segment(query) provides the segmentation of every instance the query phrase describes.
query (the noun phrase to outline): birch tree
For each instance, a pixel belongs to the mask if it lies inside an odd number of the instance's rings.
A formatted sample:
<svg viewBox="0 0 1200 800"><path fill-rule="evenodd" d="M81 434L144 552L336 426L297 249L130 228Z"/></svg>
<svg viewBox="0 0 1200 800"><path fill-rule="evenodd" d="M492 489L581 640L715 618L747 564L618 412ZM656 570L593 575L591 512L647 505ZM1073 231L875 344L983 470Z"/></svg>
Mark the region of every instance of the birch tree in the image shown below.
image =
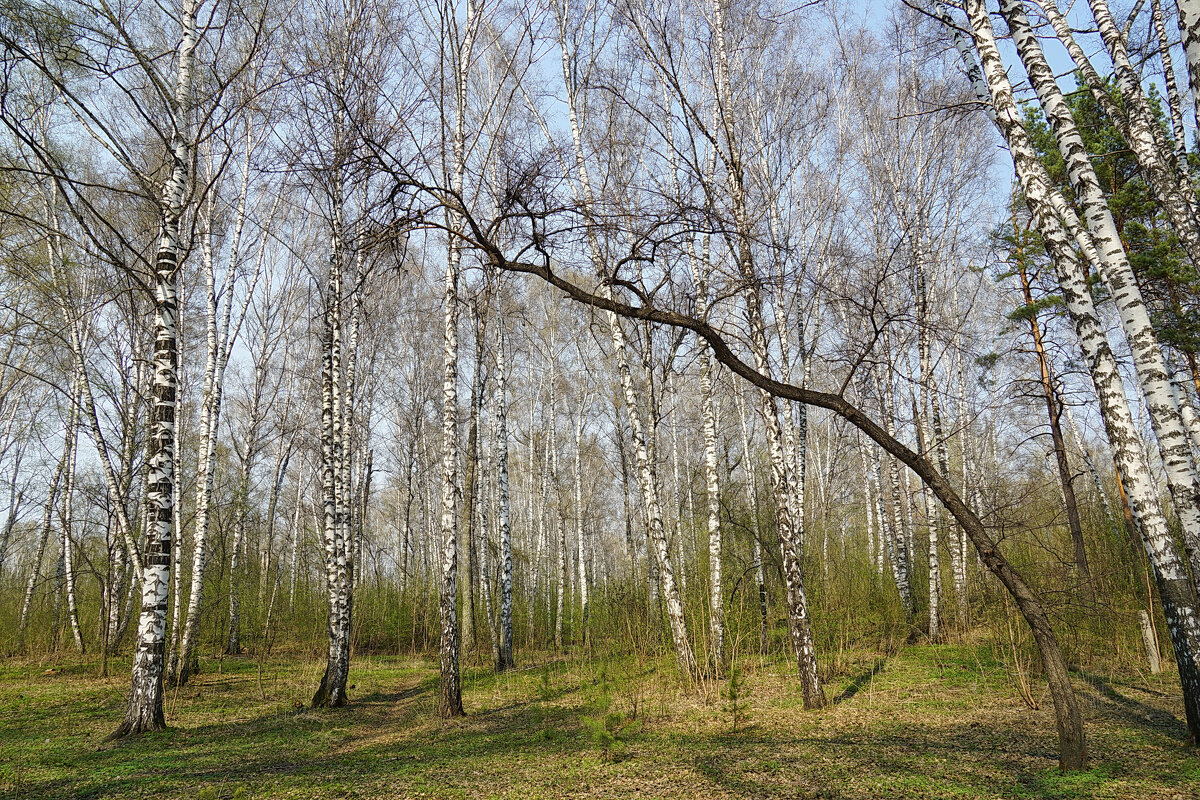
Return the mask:
<svg viewBox="0 0 1200 800"><path fill-rule="evenodd" d="M1158 581L1187 700L1184 706L1193 707L1200 681L1195 662L1197 620L1195 594L1177 550L1167 534L1165 523L1150 477L1113 355L1097 318L1078 256L1070 244L1073 234L1090 262L1099 263L1095 250L1053 185L1037 156L1021 121L984 3L972 1L967 10L978 63L965 41L957 42L976 96L989 98L986 107L1009 146L1020 181L1056 270L1061 290L1100 399L1101 412L1130 503ZM947 11L941 10L944 20L953 25ZM1188 720L1199 719L1195 710L1190 710Z"/></svg>

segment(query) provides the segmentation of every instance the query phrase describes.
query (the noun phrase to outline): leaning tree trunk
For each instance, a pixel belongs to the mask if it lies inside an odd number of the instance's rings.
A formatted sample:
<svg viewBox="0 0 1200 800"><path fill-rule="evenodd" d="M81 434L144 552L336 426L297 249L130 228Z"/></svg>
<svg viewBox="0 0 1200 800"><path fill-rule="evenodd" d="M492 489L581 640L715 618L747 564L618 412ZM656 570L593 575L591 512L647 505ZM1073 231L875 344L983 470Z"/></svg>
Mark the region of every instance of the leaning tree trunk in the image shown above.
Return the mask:
<svg viewBox="0 0 1200 800"><path fill-rule="evenodd" d="M1140 526L1148 555L1153 563L1176 654L1185 698L1185 709L1193 736L1200 731L1200 677L1194 656L1200 641L1195 592L1168 532L1151 477L1140 448L1140 437L1133 422L1118 369L1097 316L1079 260L1055 207L1066 205L1053 197L1056 191L1024 128L984 4L978 0L971 0L969 18L983 70L957 33L944 6L938 11L950 26L977 94L986 101L991 115L1009 145L1017 173L1047 249L1057 269L1061 290L1100 399L1101 410L1118 469L1124 478L1131 512ZM1083 762L1082 734L1078 746L1064 751L1063 767L1078 768Z"/></svg>
<svg viewBox="0 0 1200 800"><path fill-rule="evenodd" d="M1187 145L1179 87L1172 59L1170 42L1166 31L1161 0L1151 0L1152 22L1158 45L1158 53L1160 57L1163 73L1162 77L1167 91L1167 103L1171 121L1174 144L1173 152L1177 173L1186 180L1190 180L1189 169L1187 162Z"/></svg>
<svg viewBox="0 0 1200 800"><path fill-rule="evenodd" d="M1054 705L1060 744L1060 765L1065 769L1081 769L1085 761L1085 744L1080 714L1064 658L1040 599L1001 553L980 519L963 501L951 484L928 459L921 458L845 398L843 394L826 393L782 383L756 369L733 353L721 332L691 316L646 306L634 306L615 300L608 294L592 292L558 275L542 264L507 260L497 246L488 244L489 255L501 269L535 275L574 299L609 313L690 330L705 337L719 361L760 389L778 397L828 409L866 434L925 482L962 527L974 546L981 561L1001 582L1013 598L1031 630L1040 653Z"/></svg>
<svg viewBox="0 0 1200 800"><path fill-rule="evenodd" d="M1020 56L1058 142L1079 207L1099 256L1098 266L1116 304L1161 454L1165 476L1189 551L1194 572L1200 573L1200 510L1196 490L1196 469L1179 409L1174 402L1163 355L1106 198L1068 105L1018 0L1001 0L1001 11L1009 25ZM1098 22L1104 21L1097 2L1093 2ZM1179 236L1185 235L1176 225Z"/></svg>
<svg viewBox="0 0 1200 800"><path fill-rule="evenodd" d="M1177 0L1178 23L1185 52L1188 77L1194 104L1194 118L1199 129L1200 127L1200 0Z"/></svg>
<svg viewBox="0 0 1200 800"><path fill-rule="evenodd" d="M610 313L679 327L696 332L707 340L718 360L762 390L782 398L828 409L859 429L909 468L926 483L966 532L984 565L1000 580L1013 598L1031 630L1041 655L1055 709L1056 724L1060 741L1060 765L1065 769L1081 769L1085 761L1084 735L1079 710L1062 653L1040 599L1001 553L977 515L963 502L950 483L927 459L921 458L840 394L825 393L781 383L751 366L734 354L720 332L693 317L645 306L635 307L615 300L605 294L591 292L559 276L543 265L505 260L498 248L492 247L488 250L502 269L535 275L577 300Z"/></svg>

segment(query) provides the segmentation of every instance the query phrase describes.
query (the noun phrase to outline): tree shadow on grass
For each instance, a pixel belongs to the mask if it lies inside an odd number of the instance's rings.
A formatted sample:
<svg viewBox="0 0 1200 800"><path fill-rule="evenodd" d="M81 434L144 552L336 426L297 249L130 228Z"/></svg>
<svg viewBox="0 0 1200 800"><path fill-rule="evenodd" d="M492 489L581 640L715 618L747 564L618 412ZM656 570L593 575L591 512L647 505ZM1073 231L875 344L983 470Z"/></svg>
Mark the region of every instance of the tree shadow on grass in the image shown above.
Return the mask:
<svg viewBox="0 0 1200 800"><path fill-rule="evenodd" d="M1134 758L1119 762L1095 760L1088 771L1064 774L1057 769L1056 741L1052 726L988 727L970 723L951 725L902 724L889 732L840 732L830 735L815 733L789 739L768 735L751 739L696 742L691 768L724 792L746 797L779 797L831 800L847 798L915 798L938 797L1045 798L1130 797L1128 785L1146 786L1146 797L1173 797L1194 787L1195 772L1182 752L1171 754L1170 760Z"/></svg>
<svg viewBox="0 0 1200 800"><path fill-rule="evenodd" d="M121 748L89 749L76 754L72 778L23 783L17 795L23 798L107 798L132 796L193 797L201 787L217 785L245 786L250 796L271 796L276 792L324 788L335 795L340 781L357 785L362 781L394 784L398 795L407 796L406 785L471 775L480 763L501 763L532 753L567 760L591 748L579 734L582 709L529 702L491 709L452 721L446 729L425 728L419 736L404 736L408 722L421 712L422 699L436 683L436 677L395 694L372 693L342 709L281 710L243 722L206 724L195 728L175 728L125 741Z"/></svg>
<svg viewBox="0 0 1200 800"><path fill-rule="evenodd" d="M1189 735L1183 721L1169 711L1142 702L1121 692L1108 680L1098 675L1077 669L1076 674L1084 679L1106 703L1101 703L1107 714L1118 719L1125 725L1184 742Z"/></svg>
<svg viewBox="0 0 1200 800"><path fill-rule="evenodd" d="M356 699L351 698L351 707L356 704L367 705L389 705L421 696L430 692L438 684L436 679L428 679L411 687L395 692L390 692L375 691Z"/></svg>
<svg viewBox="0 0 1200 800"><path fill-rule="evenodd" d="M871 668L854 677L844 690L834 698L833 703L835 705L842 703L858 694L876 675L883 671L887 661L886 656L876 659Z"/></svg>

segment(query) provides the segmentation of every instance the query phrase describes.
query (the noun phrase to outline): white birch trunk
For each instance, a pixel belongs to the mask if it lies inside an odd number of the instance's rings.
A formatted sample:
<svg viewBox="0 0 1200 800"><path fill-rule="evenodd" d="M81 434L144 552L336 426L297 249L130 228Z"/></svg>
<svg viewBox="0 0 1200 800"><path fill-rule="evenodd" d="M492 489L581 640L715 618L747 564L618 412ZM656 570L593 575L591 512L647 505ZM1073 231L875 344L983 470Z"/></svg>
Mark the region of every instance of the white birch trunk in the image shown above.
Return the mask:
<svg viewBox="0 0 1200 800"><path fill-rule="evenodd" d="M73 501L78 452L78 377L72 384L71 401L64 441L65 452L68 459L63 481L60 545L62 554L68 615L75 646L80 653L84 653L84 644L80 628L76 592L76 580L74 562L74 546L72 534L74 526Z"/></svg>
<svg viewBox="0 0 1200 800"><path fill-rule="evenodd" d="M1173 142L1174 165L1178 174L1186 183L1190 183L1190 172L1187 162L1187 150L1186 137L1179 86L1171 52L1170 42L1166 30L1161 0L1151 0L1152 25L1158 45L1158 51L1163 72L1162 76L1166 89L1168 109L1171 122Z"/></svg>
<svg viewBox="0 0 1200 800"><path fill-rule="evenodd" d="M1194 107L1193 114L1197 128L1200 129L1200 0L1177 0L1178 22L1185 53L1189 85L1192 93Z"/></svg>
<svg viewBox="0 0 1200 800"><path fill-rule="evenodd" d="M923 219L917 230L914 246L914 261L917 302L919 359L921 372L921 392L929 408L938 465L943 475L950 476L948 452L943 434L940 405L935 387L932 360L928 277L926 273L926 256ZM929 559L929 637L936 642L940 633L939 613L941 590L941 579L939 555L939 514L928 489L923 485L921 491L928 533ZM927 458L929 453L919 415L914 403L914 423L917 427L918 452Z"/></svg>
<svg viewBox="0 0 1200 800"><path fill-rule="evenodd" d="M1139 450L1139 440L1117 368L1092 304L1092 299L1077 257L1050 198L1055 191L1024 129L983 0L968 0L968 14L998 127L1009 145L1020 180L1044 241L1055 263L1063 295L1100 398L1102 414L1118 465L1126 479L1130 507L1142 530L1144 544L1154 568L1175 650L1185 697L1185 710L1192 735L1200 734L1200 676L1194 656L1200 649L1200 621L1197 617L1195 590L1169 534L1146 463ZM980 69L969 58L966 64L968 72Z"/></svg>
<svg viewBox="0 0 1200 800"><path fill-rule="evenodd" d="M715 675L722 675L724 668L724 619L722 569L722 534L720 522L720 505L716 421L711 359L707 345L702 343L700 349L700 392L704 455L709 563L710 662ZM693 281L696 287L697 316L702 319L706 318L708 299L707 283L701 269L709 264L708 239L702 245L703 265L692 251L691 265Z"/></svg>
<svg viewBox="0 0 1200 800"><path fill-rule="evenodd" d="M955 356L959 387L958 406L959 448L961 479L963 488L962 497L969 498L968 485L970 481L968 465L970 441L970 421L968 417L967 386L961 351L957 351ZM967 619L968 605L966 574L966 531L951 531L952 540L948 543L951 554L951 567L955 590L956 604L961 623L965 623Z"/></svg>
<svg viewBox="0 0 1200 800"><path fill-rule="evenodd" d="M1100 257L1102 275L1120 312L1120 317L1158 443L1170 492L1185 537L1194 572L1200 573L1200 510L1196 489L1196 470L1183 422L1173 398L1164 358L1106 198L1071 113L1018 0L1001 0L1001 7L1026 70L1057 139L1078 202ZM1103 3L1092 0L1092 7L1102 34L1110 44L1116 28ZM1132 125L1136 113L1129 114Z"/></svg>
<svg viewBox="0 0 1200 800"><path fill-rule="evenodd" d="M686 622L668 551L668 545L654 472L647 448L647 439L633 383L625 334L616 313L605 312L612 341L634 445L636 462L654 565L658 573L657 584L667 612L675 655L681 669L690 677L698 676L698 669L688 636ZM575 97L576 80L567 43L567 16L565 7L557 8L563 80L568 90L566 96L578 184L577 196L587 210L593 206L593 193L584 155L582 135ZM590 241L592 259L601 279L605 277L602 272L603 258L598 241L593 237ZM607 296L610 292L608 283L602 283L601 292Z"/></svg>
<svg viewBox="0 0 1200 800"><path fill-rule="evenodd" d="M940 620L939 616L941 583L940 579L938 522L935 505L927 487L922 483L920 491L922 510L925 519L928 536L929 556L929 621L928 634L931 641L937 641L940 635ZM913 400L914 421L918 455L927 459L929 452L920 415L915 396Z"/></svg>
<svg viewBox="0 0 1200 800"><path fill-rule="evenodd" d="M587 543L585 534L586 528L584 521L582 453L582 436L584 424L584 410L588 401L586 395L580 406L574 432L575 447L574 460L574 518L577 550L576 554L577 582L581 605L581 638L585 646L590 643L589 630L589 600Z"/></svg>
<svg viewBox="0 0 1200 800"><path fill-rule="evenodd" d="M775 398L764 391L760 391L760 409L765 425L769 457L772 465L772 484L776 507L776 522L781 550L791 638L796 655L806 708L822 707L825 700L818 673L800 556L803 537L803 509L796 507L797 495L791 482ZM724 11L719 1L711 5L714 44L716 49L716 86L719 97L720 121L724 129L729 189L737 234L737 264L744 286L742 293L750 328L750 342L756 369L765 376L771 371L758 277L754 269L743 165L730 104L733 100L725 39Z"/></svg>
<svg viewBox="0 0 1200 800"><path fill-rule="evenodd" d="M888 459L889 477L891 492L891 522L886 551L891 564L893 578L906 614L911 619L916 614L915 601L911 590L910 577L911 563L904 514L904 498L902 493L899 467L895 459ZM883 386L882 396L886 431L889 436L895 437L896 410L890 368L882 380Z"/></svg>
<svg viewBox="0 0 1200 800"><path fill-rule="evenodd" d="M515 668L513 652L513 575L509 483L507 409L507 363L503 313L498 313L495 327L497 332L496 363L496 466L501 569L500 586L501 596L499 650L496 667L497 672Z"/></svg>
<svg viewBox="0 0 1200 800"><path fill-rule="evenodd" d="M462 715L459 669L457 601L457 533L456 529L457 457L457 388L458 326L457 290L460 250L457 243L452 243L447 263L443 304L443 348L441 514L440 530L441 542L439 594L441 622L439 714L445 717Z"/></svg>
<svg viewBox="0 0 1200 800"><path fill-rule="evenodd" d="M127 714L114 736L140 733L165 727L162 700L167 604L174 513L173 506L175 474L174 431L177 387L176 350L178 300L176 290L180 253L180 223L183 215L191 154L188 123L200 0L184 0L181 7L182 36L180 41L172 111L171 169L163 190L154 277L154 325L155 335L149 458L146 496L148 509L147 546L141 569L141 605Z"/></svg>
<svg viewBox="0 0 1200 800"><path fill-rule="evenodd" d="M678 441L678 409L679 399L677 390L673 388L674 400L670 416L670 427L674 530L673 537L676 546L677 570L681 591L686 594L687 590L687 567L683 529L683 512Z"/></svg>

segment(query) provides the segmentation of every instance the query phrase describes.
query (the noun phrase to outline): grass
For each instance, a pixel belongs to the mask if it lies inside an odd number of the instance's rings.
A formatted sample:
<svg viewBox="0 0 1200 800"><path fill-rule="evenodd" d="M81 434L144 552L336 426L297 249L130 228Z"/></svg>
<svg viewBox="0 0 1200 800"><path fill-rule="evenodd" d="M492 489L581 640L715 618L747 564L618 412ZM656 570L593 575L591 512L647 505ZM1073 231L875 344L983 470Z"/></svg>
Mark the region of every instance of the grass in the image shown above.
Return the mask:
<svg viewBox="0 0 1200 800"><path fill-rule="evenodd" d="M1056 741L1048 697L1037 711L1023 705L1004 666L972 646L911 646L888 658L864 654L849 671L826 682L830 708L804 712L798 684L783 661L744 661L746 718L734 730L718 685L686 692L667 661L545 659L531 667L497 677L481 666L464 671L465 719L436 720L437 662L426 658L357 656L352 673L351 707L316 711L305 707L323 664L297 656L264 663L245 658L208 662L192 684L167 696L169 730L118 743L102 742L121 717L127 680L123 670L103 680L95 664L10 661L0 667L0 797L35 798L500 798L616 797L681 798L1191 798L1200 796L1200 762L1186 745L1178 685L1168 676L1078 674L1076 684L1087 721L1091 769L1067 776L1056 769ZM614 717L638 723L622 729L619 758L590 721Z"/></svg>

